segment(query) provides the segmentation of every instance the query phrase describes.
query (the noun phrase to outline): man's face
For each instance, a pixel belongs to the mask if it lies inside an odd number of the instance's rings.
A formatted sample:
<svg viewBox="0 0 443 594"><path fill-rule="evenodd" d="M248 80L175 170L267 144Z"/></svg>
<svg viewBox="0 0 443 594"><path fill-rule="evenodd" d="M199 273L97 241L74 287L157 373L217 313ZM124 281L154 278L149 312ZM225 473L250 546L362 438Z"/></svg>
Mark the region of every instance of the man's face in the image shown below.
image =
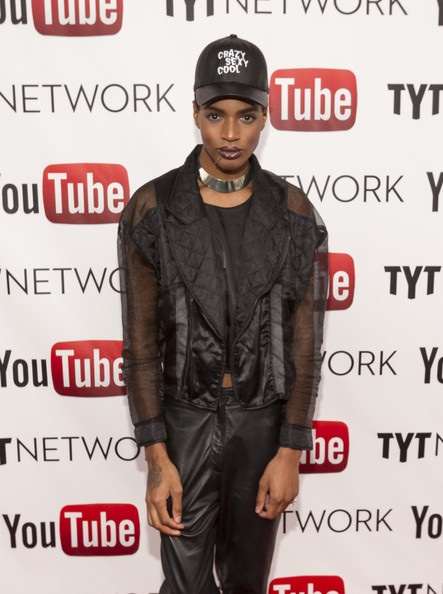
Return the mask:
<svg viewBox="0 0 443 594"><path fill-rule="evenodd" d="M200 130L203 146L200 158L200 164L206 171L215 177L226 179L236 178L244 174L249 167L248 162L258 143L267 118L267 112L266 108L237 99L222 99L209 105L198 108L194 103L194 119L197 126Z"/></svg>

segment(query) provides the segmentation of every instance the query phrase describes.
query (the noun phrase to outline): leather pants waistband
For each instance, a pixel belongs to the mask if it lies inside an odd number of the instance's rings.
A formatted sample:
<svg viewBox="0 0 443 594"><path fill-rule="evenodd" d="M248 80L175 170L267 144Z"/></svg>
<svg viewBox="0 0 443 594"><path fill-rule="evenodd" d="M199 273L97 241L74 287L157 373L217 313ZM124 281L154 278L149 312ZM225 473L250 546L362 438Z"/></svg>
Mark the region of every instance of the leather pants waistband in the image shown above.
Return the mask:
<svg viewBox="0 0 443 594"><path fill-rule="evenodd" d="M224 406L234 404L239 405L239 399L235 396L234 391L232 388L222 388L220 399L220 404Z"/></svg>

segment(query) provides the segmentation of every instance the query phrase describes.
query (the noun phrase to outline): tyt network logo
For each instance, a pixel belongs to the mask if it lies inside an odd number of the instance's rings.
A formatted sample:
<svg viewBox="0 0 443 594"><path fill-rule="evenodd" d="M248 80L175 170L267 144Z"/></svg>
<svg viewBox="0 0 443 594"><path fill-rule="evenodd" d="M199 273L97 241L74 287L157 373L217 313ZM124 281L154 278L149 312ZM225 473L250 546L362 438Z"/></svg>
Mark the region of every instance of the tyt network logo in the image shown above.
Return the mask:
<svg viewBox="0 0 443 594"><path fill-rule="evenodd" d="M32 0L32 9L35 28L43 35L68 36L91 36L112 35L118 33L122 27L123 5L123 0L68 0Z"/></svg>
<svg viewBox="0 0 443 594"><path fill-rule="evenodd" d="M138 447L134 438L130 437L94 437L81 435L45 436L33 437L29 435L22 439L9 437L0 437L0 466L12 463L46 463L79 461L83 463L90 462L114 460L129 461L136 459L140 452L140 448Z"/></svg>
<svg viewBox="0 0 443 594"><path fill-rule="evenodd" d="M291 69L277 70L272 74L270 88L270 116L272 125L280 130L312 132L319 131L341 131L350 129L355 123L357 108L357 85L355 76L350 70L326 69Z"/></svg>
<svg viewBox="0 0 443 594"><path fill-rule="evenodd" d="M166 15L172 17L186 15L186 21L194 21L197 16L216 17L226 14L234 17L245 14L271 16L279 14L292 18L313 13L320 15L328 16L332 14L348 18L352 15L362 14L368 17L390 16L400 14L409 15L402 4L406 0L360 0L353 2L346 0L302 0L289 2L285 0L272 2L267 0L260 1L234 0L225 2L213 0L166 0Z"/></svg>
<svg viewBox="0 0 443 594"><path fill-rule="evenodd" d="M322 356L322 364L333 374L337 376L344 376L352 373L359 376L365 375L368 376L381 376L385 373L397 374L393 366L392 358L396 355L397 351L382 351L360 350L351 352L344 350L331 351L324 350Z"/></svg>
<svg viewBox="0 0 443 594"><path fill-rule="evenodd" d="M122 165L112 164L86 163L60 164L46 166L43 174L43 197L46 216L53 223L79 224L117 223L125 205L129 199L129 184L127 171Z"/></svg>
<svg viewBox="0 0 443 594"><path fill-rule="evenodd" d="M443 84L421 84L417 87L413 84L388 84L388 89L394 93L394 114L399 115L404 114L405 102L401 100L404 99L403 95L403 91L407 90L406 103L410 99L411 104L410 111L413 119L420 119L424 113L427 115L436 115L440 113L440 92L443 91Z"/></svg>
<svg viewBox="0 0 443 594"><path fill-rule="evenodd" d="M419 583L413 584L402 584L396 585L392 584L386 585L378 585L372 586L371 590L377 594L423 594L427 593L436 592L437 590L432 588L429 584Z"/></svg>
<svg viewBox="0 0 443 594"><path fill-rule="evenodd" d="M349 255L344 253L329 253L329 279L328 296L326 306L326 310L341 310L348 309L352 304L354 296L355 284L355 270L353 258Z"/></svg>
<svg viewBox="0 0 443 594"><path fill-rule="evenodd" d="M385 432L376 434L382 442L382 457L386 459L393 459L397 460L401 463L405 463L411 460L414 460L438 456L443 443L443 438L438 433L434 435L432 432L402 433Z"/></svg>
<svg viewBox="0 0 443 594"><path fill-rule="evenodd" d="M273 579L269 586L269 594L345 594L345 589L343 580L337 576L300 576L296 577L289 577Z"/></svg>
<svg viewBox="0 0 443 594"><path fill-rule="evenodd" d="M122 346L122 341L100 340L68 342L55 343L51 351L51 366L54 389L59 394L64 396L87 397L117 396L125 394L125 390L122 372L122 366L123 360L121 356Z"/></svg>
<svg viewBox="0 0 443 594"><path fill-rule="evenodd" d="M413 268L408 266L385 266L384 269L390 276L390 285L389 290L390 294L395 295L401 294L406 295L408 299L415 299L417 295L417 285L421 288L422 294L426 285L426 295L432 295L435 291L435 277L437 273L441 272L441 266L417 266ZM400 289L398 280L400 276Z"/></svg>
<svg viewBox="0 0 443 594"><path fill-rule="evenodd" d="M313 449L309 451L304 452L301 460L300 469L300 473L324 473L341 472L346 468L349 455L349 434L347 425L345 423L332 421L313 421Z"/></svg>

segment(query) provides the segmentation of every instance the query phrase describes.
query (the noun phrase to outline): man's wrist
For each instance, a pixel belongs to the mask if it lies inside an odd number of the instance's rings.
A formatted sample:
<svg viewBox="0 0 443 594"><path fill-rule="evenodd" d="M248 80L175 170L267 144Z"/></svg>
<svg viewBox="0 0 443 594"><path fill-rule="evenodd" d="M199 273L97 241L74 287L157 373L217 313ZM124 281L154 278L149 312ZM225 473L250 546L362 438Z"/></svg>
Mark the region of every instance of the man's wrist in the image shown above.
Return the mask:
<svg viewBox="0 0 443 594"><path fill-rule="evenodd" d="M294 462L297 466L300 462L303 451L301 450L290 448L291 447L280 446L278 452L278 456L283 458Z"/></svg>
<svg viewBox="0 0 443 594"><path fill-rule="evenodd" d="M152 461L167 457L167 453L166 446L165 442L157 442L152 444L151 444L144 447L145 453L145 459L148 464Z"/></svg>

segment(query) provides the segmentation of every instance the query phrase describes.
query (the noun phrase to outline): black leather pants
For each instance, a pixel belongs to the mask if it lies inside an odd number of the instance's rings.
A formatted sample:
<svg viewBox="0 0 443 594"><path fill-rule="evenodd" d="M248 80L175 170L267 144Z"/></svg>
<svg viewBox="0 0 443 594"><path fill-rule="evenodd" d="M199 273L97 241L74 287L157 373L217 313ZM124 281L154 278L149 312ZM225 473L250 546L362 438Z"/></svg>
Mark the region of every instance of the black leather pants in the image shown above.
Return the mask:
<svg viewBox="0 0 443 594"><path fill-rule="evenodd" d="M197 409L188 405L168 400L165 406L165 415L168 437L167 448L170 457L178 469L183 485L183 521L185 528L180 537L161 536L161 555L165 579L159 594L220 594L213 572L214 563L222 594L266 594L269 574L279 520L270 521L261 518L254 512L259 480L267 464L277 451L282 406L278 403L256 410L243 412L233 398L231 390L225 390L217 412Z"/></svg>

